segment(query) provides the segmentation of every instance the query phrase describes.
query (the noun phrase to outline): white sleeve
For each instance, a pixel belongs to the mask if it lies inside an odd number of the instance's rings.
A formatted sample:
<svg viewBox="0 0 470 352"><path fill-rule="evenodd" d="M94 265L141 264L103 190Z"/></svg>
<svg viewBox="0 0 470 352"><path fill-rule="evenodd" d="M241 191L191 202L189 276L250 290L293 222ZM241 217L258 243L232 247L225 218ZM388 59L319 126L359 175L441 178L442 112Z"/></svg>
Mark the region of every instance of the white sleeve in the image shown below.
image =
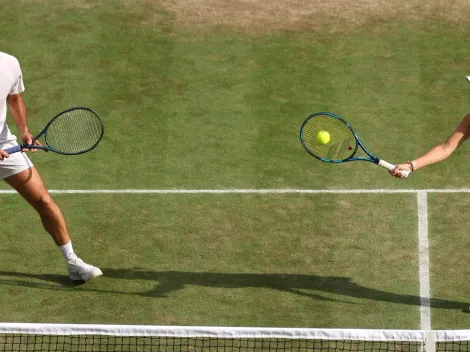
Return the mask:
<svg viewBox="0 0 470 352"><path fill-rule="evenodd" d="M25 89L23 80L22 75L22 73L20 65L17 59L15 57L13 64L14 76L15 82L12 87L9 93L11 95L18 94L24 92Z"/></svg>

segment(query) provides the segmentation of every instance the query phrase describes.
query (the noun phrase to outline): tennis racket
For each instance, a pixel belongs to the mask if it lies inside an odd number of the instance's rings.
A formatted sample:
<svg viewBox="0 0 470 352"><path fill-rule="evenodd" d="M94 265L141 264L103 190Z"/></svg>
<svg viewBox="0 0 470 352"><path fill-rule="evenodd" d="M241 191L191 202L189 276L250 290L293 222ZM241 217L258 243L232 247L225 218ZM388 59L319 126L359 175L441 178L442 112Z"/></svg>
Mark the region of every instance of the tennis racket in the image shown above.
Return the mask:
<svg viewBox="0 0 470 352"><path fill-rule="evenodd" d="M318 112L309 116L303 123L300 130L300 139L303 146L309 154L322 161L332 163L339 163L351 161L367 161L372 162L388 170L394 170L396 166L381 159L375 156L367 150L358 136L348 122L333 113L325 112ZM360 148L365 152L366 156L358 156L356 155ZM408 177L409 172L402 170L402 177Z"/></svg>
<svg viewBox="0 0 470 352"><path fill-rule="evenodd" d="M31 149L42 149L65 155L78 155L89 151L93 149L98 145L102 138L104 133L104 126L101 118L96 112L89 108L83 107L74 107L61 112L53 117L45 127L38 135L34 137L33 142L44 136L46 146L41 146L30 144L23 144L3 150L10 154L22 151L24 148Z"/></svg>

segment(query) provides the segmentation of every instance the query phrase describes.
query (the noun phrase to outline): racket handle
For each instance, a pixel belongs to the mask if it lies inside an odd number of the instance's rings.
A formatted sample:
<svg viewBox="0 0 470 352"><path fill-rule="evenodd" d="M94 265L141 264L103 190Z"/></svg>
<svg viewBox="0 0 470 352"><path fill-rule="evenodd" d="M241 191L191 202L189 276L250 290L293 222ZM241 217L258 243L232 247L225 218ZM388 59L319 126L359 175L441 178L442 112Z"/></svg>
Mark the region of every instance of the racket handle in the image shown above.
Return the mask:
<svg viewBox="0 0 470 352"><path fill-rule="evenodd" d="M16 145L18 146L11 147L3 150L9 154L16 153L16 152L20 152L22 150L22 146L20 145Z"/></svg>
<svg viewBox="0 0 470 352"><path fill-rule="evenodd" d="M394 170L396 167L396 165L394 165L383 160L379 160L378 165L383 167L390 171ZM400 170L401 175L405 178L408 178L410 172L402 170L401 172Z"/></svg>

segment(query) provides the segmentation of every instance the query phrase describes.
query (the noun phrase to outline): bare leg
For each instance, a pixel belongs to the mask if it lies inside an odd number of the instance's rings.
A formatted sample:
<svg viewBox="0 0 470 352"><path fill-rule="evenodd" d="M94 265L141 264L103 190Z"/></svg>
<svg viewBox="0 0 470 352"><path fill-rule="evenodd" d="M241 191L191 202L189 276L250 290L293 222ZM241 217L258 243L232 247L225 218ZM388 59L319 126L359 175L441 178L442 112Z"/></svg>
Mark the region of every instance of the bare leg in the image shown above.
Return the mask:
<svg viewBox="0 0 470 352"><path fill-rule="evenodd" d="M19 193L38 213L45 229L52 237L56 243L63 251L67 264L68 275L70 279L87 281L95 277L102 275L102 271L98 268L85 263L75 255L72 248L69 234L66 225L64 217L60 209L51 197L35 167L31 168L9 177L4 180Z"/></svg>
<svg viewBox="0 0 470 352"><path fill-rule="evenodd" d="M12 187L38 212L45 229L52 237L57 245L60 246L67 244L70 240L64 217L61 210L51 197L35 167L34 166L29 169L23 171L15 175L6 178L5 181Z"/></svg>

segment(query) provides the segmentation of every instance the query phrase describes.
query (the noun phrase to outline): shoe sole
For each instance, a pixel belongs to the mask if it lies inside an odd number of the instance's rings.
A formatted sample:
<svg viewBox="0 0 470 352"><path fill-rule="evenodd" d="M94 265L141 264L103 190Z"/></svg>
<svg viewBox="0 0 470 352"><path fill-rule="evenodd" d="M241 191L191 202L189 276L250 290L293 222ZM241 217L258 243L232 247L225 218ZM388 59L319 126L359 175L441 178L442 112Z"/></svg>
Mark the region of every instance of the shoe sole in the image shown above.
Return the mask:
<svg viewBox="0 0 470 352"><path fill-rule="evenodd" d="M98 269L86 275L82 276L78 274L74 273L69 273L69 278L74 281L88 281L93 278L98 277L103 275L102 271L99 269Z"/></svg>

